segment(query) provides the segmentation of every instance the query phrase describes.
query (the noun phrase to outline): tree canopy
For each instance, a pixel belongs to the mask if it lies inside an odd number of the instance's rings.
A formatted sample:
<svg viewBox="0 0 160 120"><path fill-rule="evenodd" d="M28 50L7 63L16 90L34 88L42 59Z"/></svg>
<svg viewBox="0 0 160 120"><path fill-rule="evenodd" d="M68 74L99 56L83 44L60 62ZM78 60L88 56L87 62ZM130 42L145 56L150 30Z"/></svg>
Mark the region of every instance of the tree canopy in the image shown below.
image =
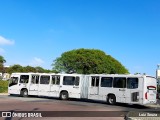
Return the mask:
<svg viewBox="0 0 160 120"><path fill-rule="evenodd" d="M7 73L11 73L9 74L16 72L31 72L46 73L58 73L56 72L58 71L54 70L45 69L39 66L35 67L29 66L30 65L26 66L22 66L18 64L15 64L9 67L4 67L4 64L6 61L3 56L0 55L0 72L5 73L6 72Z"/></svg>
<svg viewBox="0 0 160 120"><path fill-rule="evenodd" d="M6 69L6 72L12 74L10 73L19 72L31 72L44 73L49 73L56 72L56 71L45 69L39 66L35 67L30 66L28 65L29 66L24 66L24 67L18 64L15 64Z"/></svg>
<svg viewBox="0 0 160 120"><path fill-rule="evenodd" d="M104 73L111 74L122 74L129 73L127 69L117 60L111 56L110 55L106 55L106 53L100 50L94 49L85 49L81 48L83 49L76 49L62 53L61 57L58 57L58 58L54 60L52 65L54 70L56 70L59 72L73 73L86 74L100 74Z"/></svg>
<svg viewBox="0 0 160 120"><path fill-rule="evenodd" d="M3 56L0 55L0 63L2 63L2 64L6 62L6 61Z"/></svg>
<svg viewBox="0 0 160 120"><path fill-rule="evenodd" d="M6 61L3 56L0 55L0 72L2 72L3 74L4 70L4 64Z"/></svg>

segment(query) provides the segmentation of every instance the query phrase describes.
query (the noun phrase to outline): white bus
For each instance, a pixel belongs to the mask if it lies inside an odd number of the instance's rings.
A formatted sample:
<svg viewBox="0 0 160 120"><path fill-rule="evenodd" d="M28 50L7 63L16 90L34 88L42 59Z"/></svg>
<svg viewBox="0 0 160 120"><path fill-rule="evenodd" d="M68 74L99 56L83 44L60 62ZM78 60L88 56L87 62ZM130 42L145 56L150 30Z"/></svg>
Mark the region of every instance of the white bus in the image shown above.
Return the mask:
<svg viewBox="0 0 160 120"><path fill-rule="evenodd" d="M29 95L47 96L54 97L59 97L62 99L75 98L80 98L80 93L81 91L79 83L83 77L83 75L75 74L56 74L34 73L12 73L11 78L9 82L8 93L11 94L17 94L25 97Z"/></svg>
<svg viewBox="0 0 160 120"><path fill-rule="evenodd" d="M115 104L116 102L134 104L151 104L156 103L157 84L156 81L157 81L154 77L143 75L128 75L108 74L104 75L102 74L100 75L96 74L98 75L86 75L84 81L84 86L81 88L83 89L81 93L83 98L105 101L110 104Z"/></svg>
<svg viewBox="0 0 160 120"><path fill-rule="evenodd" d="M134 104L149 104L156 103L157 84L157 80L153 77L145 75L129 75L107 74L95 74L91 75L71 74L61 74L29 73L14 73L11 75L11 79L9 83L9 87L8 90L9 94L18 94L22 96L34 95L43 96L54 97L58 97L61 99L75 98L79 98L105 101L110 104L115 104L116 102Z"/></svg>

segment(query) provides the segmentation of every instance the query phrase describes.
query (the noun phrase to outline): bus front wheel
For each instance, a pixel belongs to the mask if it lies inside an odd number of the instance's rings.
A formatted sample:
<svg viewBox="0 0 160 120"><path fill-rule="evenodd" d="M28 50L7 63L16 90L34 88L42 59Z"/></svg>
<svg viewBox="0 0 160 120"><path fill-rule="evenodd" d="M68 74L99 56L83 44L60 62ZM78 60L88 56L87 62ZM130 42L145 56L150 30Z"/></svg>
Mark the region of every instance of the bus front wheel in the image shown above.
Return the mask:
<svg viewBox="0 0 160 120"><path fill-rule="evenodd" d="M109 95L107 99L107 103L108 103L112 105L114 105L116 103L116 99L115 95Z"/></svg>
<svg viewBox="0 0 160 120"><path fill-rule="evenodd" d="M27 89L22 89L24 90L21 90L20 96L25 97L29 96L28 95L28 93Z"/></svg>
<svg viewBox="0 0 160 120"><path fill-rule="evenodd" d="M68 92L64 91L62 93L61 91L60 98L62 100L67 100L68 98Z"/></svg>

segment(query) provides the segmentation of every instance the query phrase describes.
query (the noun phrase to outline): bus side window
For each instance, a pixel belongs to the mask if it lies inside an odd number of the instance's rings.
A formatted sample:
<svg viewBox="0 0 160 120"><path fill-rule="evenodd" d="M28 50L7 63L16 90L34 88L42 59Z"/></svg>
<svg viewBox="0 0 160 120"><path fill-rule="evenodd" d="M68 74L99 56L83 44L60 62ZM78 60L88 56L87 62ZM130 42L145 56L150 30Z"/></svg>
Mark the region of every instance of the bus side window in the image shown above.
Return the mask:
<svg viewBox="0 0 160 120"><path fill-rule="evenodd" d="M79 79L81 79L77 76L74 83L75 86L79 86Z"/></svg>
<svg viewBox="0 0 160 120"><path fill-rule="evenodd" d="M95 77L92 77L91 86L93 87L95 83Z"/></svg>
<svg viewBox="0 0 160 120"><path fill-rule="evenodd" d="M54 86L56 79L56 77L54 76L52 76L52 83Z"/></svg>
<svg viewBox="0 0 160 120"><path fill-rule="evenodd" d="M96 77L96 87L100 86L99 85L99 77Z"/></svg>
<svg viewBox="0 0 160 120"><path fill-rule="evenodd" d="M94 87L98 87L99 85L99 77L90 77L92 78L91 81L91 86Z"/></svg>
<svg viewBox="0 0 160 120"><path fill-rule="evenodd" d="M36 82L35 77L37 76L32 76L31 83L34 84L35 84L35 80Z"/></svg>
<svg viewBox="0 0 160 120"><path fill-rule="evenodd" d="M36 84L39 84L39 76L36 76Z"/></svg>
<svg viewBox="0 0 160 120"><path fill-rule="evenodd" d="M28 83L29 79L29 75L21 75L20 78L20 83Z"/></svg>
<svg viewBox="0 0 160 120"><path fill-rule="evenodd" d="M102 77L101 80L101 87L112 87L112 83L113 79L112 77Z"/></svg>
<svg viewBox="0 0 160 120"><path fill-rule="evenodd" d="M38 84L39 82L39 76L37 76L33 75L31 81L32 84Z"/></svg>
<svg viewBox="0 0 160 120"><path fill-rule="evenodd" d="M60 76L52 76L52 84L55 85L59 85L60 83Z"/></svg>
<svg viewBox="0 0 160 120"><path fill-rule="evenodd" d="M40 79L40 84L49 84L50 80L50 76L48 76L42 75Z"/></svg>
<svg viewBox="0 0 160 120"><path fill-rule="evenodd" d="M59 85L60 83L60 76L56 76L56 85Z"/></svg>
<svg viewBox="0 0 160 120"><path fill-rule="evenodd" d="M71 76L64 76L63 79L63 85L74 85L75 77Z"/></svg>
<svg viewBox="0 0 160 120"><path fill-rule="evenodd" d="M126 88L126 78L124 77L116 77L114 78L113 87L116 88Z"/></svg>
<svg viewBox="0 0 160 120"><path fill-rule="evenodd" d="M127 88L130 89L134 89L138 88L138 78L127 78Z"/></svg>

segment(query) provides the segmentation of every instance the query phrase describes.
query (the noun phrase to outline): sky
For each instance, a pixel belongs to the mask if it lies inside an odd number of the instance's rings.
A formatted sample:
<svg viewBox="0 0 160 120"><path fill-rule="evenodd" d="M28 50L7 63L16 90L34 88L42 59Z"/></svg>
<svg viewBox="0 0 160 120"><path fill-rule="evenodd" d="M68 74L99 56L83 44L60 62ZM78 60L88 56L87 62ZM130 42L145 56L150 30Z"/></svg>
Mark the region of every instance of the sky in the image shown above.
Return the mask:
<svg viewBox="0 0 160 120"><path fill-rule="evenodd" d="M62 53L70 50L82 48L99 49L103 51L108 55L110 55L120 62L128 69L131 74L138 73L144 73L155 76L156 74L157 64L160 64L160 1L158 0L0 0L0 54L4 57L7 62L4 64L7 66L18 64L25 66L29 65L34 66L40 66L46 69L52 69L51 65L56 58L61 56Z"/></svg>

